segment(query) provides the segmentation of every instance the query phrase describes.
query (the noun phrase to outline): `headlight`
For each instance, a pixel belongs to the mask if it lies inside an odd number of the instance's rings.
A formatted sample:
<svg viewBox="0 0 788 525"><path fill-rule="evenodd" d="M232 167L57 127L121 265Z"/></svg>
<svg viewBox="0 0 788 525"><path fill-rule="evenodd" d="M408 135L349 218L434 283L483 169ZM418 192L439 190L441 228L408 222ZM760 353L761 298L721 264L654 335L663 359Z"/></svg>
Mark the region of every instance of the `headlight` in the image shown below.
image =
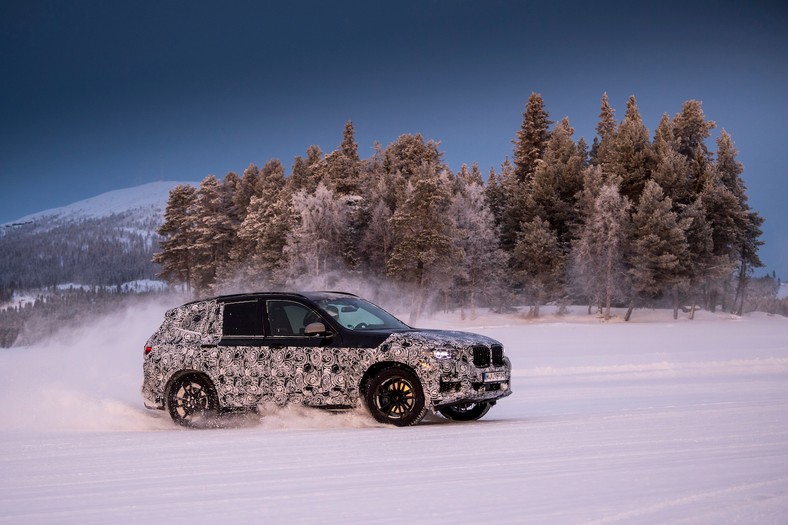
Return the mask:
<svg viewBox="0 0 788 525"><path fill-rule="evenodd" d="M450 349L434 349L433 352L435 359L454 359L454 352Z"/></svg>

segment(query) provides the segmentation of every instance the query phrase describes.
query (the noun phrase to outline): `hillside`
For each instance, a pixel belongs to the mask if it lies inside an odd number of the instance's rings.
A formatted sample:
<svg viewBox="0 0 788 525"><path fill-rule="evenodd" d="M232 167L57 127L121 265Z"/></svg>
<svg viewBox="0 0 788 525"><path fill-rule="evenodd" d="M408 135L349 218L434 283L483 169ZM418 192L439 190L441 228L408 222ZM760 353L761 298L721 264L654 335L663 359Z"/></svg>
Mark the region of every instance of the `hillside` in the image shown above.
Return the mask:
<svg viewBox="0 0 788 525"><path fill-rule="evenodd" d="M62 207L41 211L0 226L0 290L24 290L51 287L68 283L90 286L117 286L130 281L155 278L156 269L150 260L158 244L157 229L162 222L170 189L181 183L169 181L151 183L125 189L112 191Z"/></svg>

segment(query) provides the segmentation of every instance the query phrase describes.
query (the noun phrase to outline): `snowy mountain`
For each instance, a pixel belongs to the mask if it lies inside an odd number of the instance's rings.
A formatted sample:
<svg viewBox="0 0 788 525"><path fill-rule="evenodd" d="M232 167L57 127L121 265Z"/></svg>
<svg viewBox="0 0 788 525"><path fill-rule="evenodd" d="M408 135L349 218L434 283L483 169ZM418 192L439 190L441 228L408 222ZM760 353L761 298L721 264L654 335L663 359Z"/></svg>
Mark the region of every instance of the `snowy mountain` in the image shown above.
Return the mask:
<svg viewBox="0 0 788 525"><path fill-rule="evenodd" d="M62 207L49 209L26 216L0 226L7 228L24 224L37 223L45 223L55 221L77 221L90 218L100 218L132 212L139 215L157 214L163 216L170 190L178 184L189 184L197 186L196 182L159 181L129 188L111 191Z"/></svg>
<svg viewBox="0 0 788 525"><path fill-rule="evenodd" d="M90 286L117 286L128 282L154 278L156 271L151 259L158 246L157 230L162 222L170 190L178 184L197 184L168 181L150 183L135 187L112 191L62 207L41 211L0 226L0 291L34 289L73 283Z"/></svg>

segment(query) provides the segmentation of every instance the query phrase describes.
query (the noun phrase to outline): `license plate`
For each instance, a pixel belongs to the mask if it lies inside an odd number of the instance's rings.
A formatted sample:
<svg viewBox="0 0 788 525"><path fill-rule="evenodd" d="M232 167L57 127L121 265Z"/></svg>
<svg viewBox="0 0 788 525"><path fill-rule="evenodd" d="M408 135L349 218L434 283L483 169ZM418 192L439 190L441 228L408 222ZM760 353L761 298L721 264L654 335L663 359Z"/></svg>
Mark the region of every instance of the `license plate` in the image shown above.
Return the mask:
<svg viewBox="0 0 788 525"><path fill-rule="evenodd" d="M495 382L506 381L508 378L506 372L500 371L493 372L489 372L483 373L483 382Z"/></svg>

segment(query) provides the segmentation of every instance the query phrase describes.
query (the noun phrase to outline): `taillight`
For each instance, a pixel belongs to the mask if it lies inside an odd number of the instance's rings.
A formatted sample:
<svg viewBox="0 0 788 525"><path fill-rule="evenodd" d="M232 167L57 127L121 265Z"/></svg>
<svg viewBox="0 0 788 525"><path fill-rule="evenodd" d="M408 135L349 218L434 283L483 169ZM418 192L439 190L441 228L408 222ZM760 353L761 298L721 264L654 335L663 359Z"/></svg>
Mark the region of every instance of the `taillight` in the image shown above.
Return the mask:
<svg viewBox="0 0 788 525"><path fill-rule="evenodd" d="M152 347L150 346L146 346L144 350L144 355L145 355L149 354L152 350Z"/></svg>

